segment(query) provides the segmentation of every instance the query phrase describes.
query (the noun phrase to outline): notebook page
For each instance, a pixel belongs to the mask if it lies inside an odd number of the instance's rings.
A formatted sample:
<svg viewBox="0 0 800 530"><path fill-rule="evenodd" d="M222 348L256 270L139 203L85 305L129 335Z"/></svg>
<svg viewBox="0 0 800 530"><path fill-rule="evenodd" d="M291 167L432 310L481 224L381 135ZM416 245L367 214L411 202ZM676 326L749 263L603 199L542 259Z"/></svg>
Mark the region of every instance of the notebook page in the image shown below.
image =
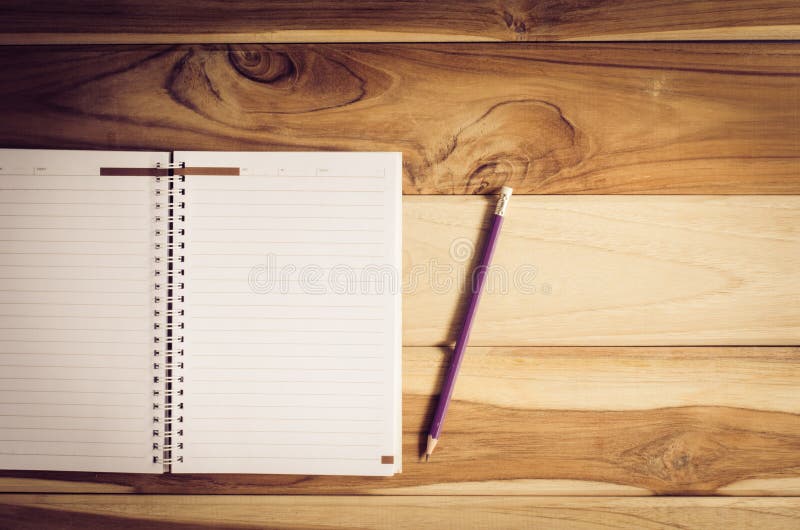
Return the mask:
<svg viewBox="0 0 800 530"><path fill-rule="evenodd" d="M23 150L0 150L0 469L131 472L161 472L161 465L152 463L152 273L152 177L99 177L100 166L153 167L156 162L168 163L167 153Z"/></svg>
<svg viewBox="0 0 800 530"><path fill-rule="evenodd" d="M401 153L189 153L175 153L175 159L193 167L223 166L241 168L241 176L186 176L185 347L183 430L181 460L173 465L174 472L390 475L400 469L400 241Z"/></svg>

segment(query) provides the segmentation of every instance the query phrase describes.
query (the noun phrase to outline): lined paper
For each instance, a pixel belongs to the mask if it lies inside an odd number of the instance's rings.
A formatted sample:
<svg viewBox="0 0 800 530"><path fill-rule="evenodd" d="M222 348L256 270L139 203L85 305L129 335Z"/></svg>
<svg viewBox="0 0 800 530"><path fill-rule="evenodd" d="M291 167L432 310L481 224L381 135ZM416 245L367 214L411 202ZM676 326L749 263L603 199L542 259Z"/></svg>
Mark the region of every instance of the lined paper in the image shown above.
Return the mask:
<svg viewBox="0 0 800 530"><path fill-rule="evenodd" d="M390 475L400 469L400 194L401 166L399 153L225 153L177 152L174 159L190 166L240 167L241 176L186 176L186 203L184 336L185 368L177 374L183 377L182 460L173 464L173 472ZM385 456L394 457L394 464L380 463Z"/></svg>
<svg viewBox="0 0 800 530"><path fill-rule="evenodd" d="M0 150L0 469L137 472L161 472L161 465L152 463L152 272L152 179L147 177L99 177L100 166L147 167L170 160L167 153L23 150Z"/></svg>

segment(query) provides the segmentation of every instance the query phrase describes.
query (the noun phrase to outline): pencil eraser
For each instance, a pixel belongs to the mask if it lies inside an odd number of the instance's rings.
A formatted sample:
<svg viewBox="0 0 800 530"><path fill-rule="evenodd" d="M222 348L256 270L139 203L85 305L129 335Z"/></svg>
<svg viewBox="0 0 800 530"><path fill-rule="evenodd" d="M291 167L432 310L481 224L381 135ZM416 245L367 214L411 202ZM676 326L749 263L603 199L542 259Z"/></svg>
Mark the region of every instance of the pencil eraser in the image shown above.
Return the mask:
<svg viewBox="0 0 800 530"><path fill-rule="evenodd" d="M503 186L500 191L500 195L505 196L511 196L513 191L512 187Z"/></svg>

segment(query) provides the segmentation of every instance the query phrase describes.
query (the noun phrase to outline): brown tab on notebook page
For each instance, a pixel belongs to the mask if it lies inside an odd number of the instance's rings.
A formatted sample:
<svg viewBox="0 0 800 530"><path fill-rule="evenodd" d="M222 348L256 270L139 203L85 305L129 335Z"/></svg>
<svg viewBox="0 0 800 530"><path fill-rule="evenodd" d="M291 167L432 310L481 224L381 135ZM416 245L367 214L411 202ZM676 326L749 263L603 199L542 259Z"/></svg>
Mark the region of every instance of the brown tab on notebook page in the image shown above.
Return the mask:
<svg viewBox="0 0 800 530"><path fill-rule="evenodd" d="M240 168L236 167L187 167L179 170L174 170L175 173L181 175L215 175L238 176L240 175Z"/></svg>
<svg viewBox="0 0 800 530"><path fill-rule="evenodd" d="M100 176L168 176L170 170L166 168L108 168L100 167Z"/></svg>
<svg viewBox="0 0 800 530"><path fill-rule="evenodd" d="M393 464L394 462L394 456L387 456L383 455L385 456L381 456L381 464Z"/></svg>
<svg viewBox="0 0 800 530"><path fill-rule="evenodd" d="M171 170L174 175L213 175L236 176L240 175L240 168L234 167L195 167L173 168L114 168L100 167L100 176L168 176Z"/></svg>

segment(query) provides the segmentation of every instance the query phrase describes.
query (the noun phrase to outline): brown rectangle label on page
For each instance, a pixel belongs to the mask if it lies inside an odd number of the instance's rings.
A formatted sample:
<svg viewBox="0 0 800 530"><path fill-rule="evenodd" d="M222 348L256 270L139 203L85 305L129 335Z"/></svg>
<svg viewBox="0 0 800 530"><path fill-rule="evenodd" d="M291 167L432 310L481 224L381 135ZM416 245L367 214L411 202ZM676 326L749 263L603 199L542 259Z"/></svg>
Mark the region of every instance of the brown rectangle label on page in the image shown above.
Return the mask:
<svg viewBox="0 0 800 530"><path fill-rule="evenodd" d="M168 176L170 170L166 168L114 168L100 167L100 176Z"/></svg>

